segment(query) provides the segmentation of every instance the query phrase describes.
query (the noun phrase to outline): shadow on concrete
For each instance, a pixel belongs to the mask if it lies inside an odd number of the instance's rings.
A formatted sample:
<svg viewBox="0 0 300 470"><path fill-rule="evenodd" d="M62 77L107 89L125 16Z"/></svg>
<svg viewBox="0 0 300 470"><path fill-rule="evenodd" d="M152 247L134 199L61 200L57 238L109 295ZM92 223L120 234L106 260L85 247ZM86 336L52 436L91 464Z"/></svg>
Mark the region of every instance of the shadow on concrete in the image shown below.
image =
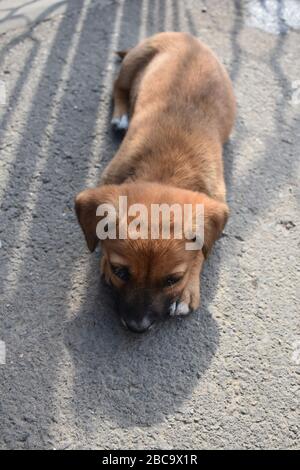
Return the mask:
<svg viewBox="0 0 300 470"><path fill-rule="evenodd" d="M74 285L74 266L77 256L85 246L73 212L73 196L84 187L88 172L91 148L95 137L95 124L99 107L103 99L103 72L106 68L112 37L112 27L120 4L116 1L101 7L101 2L92 2L79 33L77 30L85 0L76 0L68 3L52 44L27 116L27 121L14 157L14 163L5 188L5 197L1 207L4 222L9 221L8 226L0 228L7 241L1 265L1 294L7 303L2 320L8 344L19 344L10 357L13 364L3 372L5 419L2 432L5 445L18 448L52 447L53 441L51 430L59 417L57 384L59 380L64 341L72 359L74 371L72 398L74 423L87 432L86 408L98 411L102 417L107 416L121 426L142 425L159 421L182 405L208 368L218 346L218 326L209 313L208 300L217 286L217 270L211 263L213 282L203 295L205 300L201 313L183 321L170 321L148 335L138 338L130 335L120 327L109 298L99 283L98 262L96 256L87 257L86 276L88 280L83 302L74 320L68 320L69 314L68 298ZM26 87L32 65L39 52L40 44L33 34L35 26L14 38L0 53L0 61L20 42L29 37L33 44L17 82L2 122L2 133L6 129ZM118 48L138 43L142 2L125 2L118 39ZM102 147L99 151L99 161L105 162L111 158L119 143L110 130L103 135ZM62 78L75 35L81 35L69 66L68 82L58 104L55 99L56 89ZM24 218L24 210L32 196L27 192L33 181L32 177L42 159L43 163L38 178L36 200L27 224ZM164 24L164 2L158 2L159 26ZM156 31L157 26L154 20L147 25L149 35ZM25 223L27 236L19 232L21 222ZM12 385L16 392L12 398L9 390ZM18 355L20 349L24 357L21 364ZM15 268L11 261L17 256L18 261ZM13 330L10 321L17 325ZM49 123L53 130L48 133ZM44 155L44 144L48 149Z"/></svg>
<svg viewBox="0 0 300 470"><path fill-rule="evenodd" d="M166 322L147 334L140 336L132 335L121 327L114 311L114 305L99 281L98 263L89 263L89 271L87 277L89 281L84 303L75 319L69 323L66 329L65 341L72 356L75 371L73 385L74 412L80 428L91 432L84 410L88 406L92 413L107 416L121 427L136 426L145 426L162 421L181 406L189 396L209 366L218 346L219 336L217 323L209 313L209 301L213 297L218 277L216 263L209 263L210 275L215 281L204 287L202 312L183 320L180 319ZM132 4L125 2L119 43L121 48L135 44L139 37L139 25L137 21L133 31L131 19L133 14ZM156 32L153 11L149 9L148 34ZM163 26L165 2L159 2L159 24ZM128 41L128 24L131 24L131 37ZM141 11L134 10L134 15L139 18ZM141 8L141 4L135 4L135 8ZM154 28L150 30L152 24Z"/></svg>

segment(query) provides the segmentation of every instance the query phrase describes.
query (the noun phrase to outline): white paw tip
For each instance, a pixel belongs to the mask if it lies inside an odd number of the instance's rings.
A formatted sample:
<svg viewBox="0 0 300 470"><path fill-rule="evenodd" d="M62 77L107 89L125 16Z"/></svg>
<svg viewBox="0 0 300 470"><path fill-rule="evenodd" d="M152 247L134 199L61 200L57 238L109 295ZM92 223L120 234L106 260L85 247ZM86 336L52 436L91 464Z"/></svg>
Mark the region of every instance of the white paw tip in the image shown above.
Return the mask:
<svg viewBox="0 0 300 470"><path fill-rule="evenodd" d="M175 303L172 303L169 309L169 312L170 316L174 316L187 315L190 311L189 307L187 303L183 302L178 303L174 302Z"/></svg>
<svg viewBox="0 0 300 470"><path fill-rule="evenodd" d="M123 131L128 129L129 123L128 117L127 114L125 114L120 117L116 117L112 119L111 124L116 130L121 130Z"/></svg>
<svg viewBox="0 0 300 470"><path fill-rule="evenodd" d="M174 316L176 312L176 304L177 306L176 302L173 302L170 307L169 310L169 314L172 316Z"/></svg>
<svg viewBox="0 0 300 470"><path fill-rule="evenodd" d="M177 307L176 312L177 315L186 315L190 312L188 304L184 302L180 302Z"/></svg>

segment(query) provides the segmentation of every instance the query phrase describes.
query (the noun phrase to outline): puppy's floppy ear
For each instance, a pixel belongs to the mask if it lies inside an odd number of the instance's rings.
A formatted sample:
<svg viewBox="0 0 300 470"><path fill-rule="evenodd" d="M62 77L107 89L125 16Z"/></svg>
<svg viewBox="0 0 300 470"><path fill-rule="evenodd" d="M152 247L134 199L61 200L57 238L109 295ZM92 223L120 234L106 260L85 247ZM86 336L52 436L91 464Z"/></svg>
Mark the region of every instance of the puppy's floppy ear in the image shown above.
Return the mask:
<svg viewBox="0 0 300 470"><path fill-rule="evenodd" d="M207 258L210 252L215 241L220 237L228 219L229 214L229 210L228 205L224 203L206 196L203 201L204 207L204 243L202 249L205 258Z"/></svg>
<svg viewBox="0 0 300 470"><path fill-rule="evenodd" d="M100 218L96 213L98 206L105 203L116 205L119 192L119 187L114 185L104 185L97 188L84 190L75 196L75 209L79 223L84 233L89 250L93 252L95 249L99 240L96 233L96 228Z"/></svg>

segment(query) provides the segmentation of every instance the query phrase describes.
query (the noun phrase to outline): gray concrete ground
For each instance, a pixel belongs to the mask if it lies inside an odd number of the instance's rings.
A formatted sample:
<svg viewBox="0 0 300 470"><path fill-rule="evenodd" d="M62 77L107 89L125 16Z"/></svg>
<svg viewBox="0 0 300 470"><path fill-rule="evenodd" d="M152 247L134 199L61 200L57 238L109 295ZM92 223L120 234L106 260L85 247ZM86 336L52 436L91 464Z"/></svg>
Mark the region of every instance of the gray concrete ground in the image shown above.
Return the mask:
<svg viewBox="0 0 300 470"><path fill-rule="evenodd" d="M67 7L68 0L0 0L0 34L11 29L18 29L23 27L29 27L35 23L38 23L59 13L64 13Z"/></svg>
<svg viewBox="0 0 300 470"><path fill-rule="evenodd" d="M299 290L299 217L300 73L299 3L295 0L207 1L65 0L64 12L39 23L29 21L0 37L0 96L1 104L0 147L1 151L0 190L1 203L0 258L1 327L0 332L1 415L0 448L85 448L299 448L299 389L300 367ZM233 80L239 105L239 115L234 134L224 152L231 218L222 238L217 244L202 276L202 308L190 318L173 320L143 336L132 335L121 327L114 313L112 301L100 285L98 273L98 254L89 255L73 212L73 196L79 190L95 184L104 166L112 157L118 144L109 127L112 79L117 65L113 51L136 43L140 38L162 30L188 30L208 43L227 66Z"/></svg>

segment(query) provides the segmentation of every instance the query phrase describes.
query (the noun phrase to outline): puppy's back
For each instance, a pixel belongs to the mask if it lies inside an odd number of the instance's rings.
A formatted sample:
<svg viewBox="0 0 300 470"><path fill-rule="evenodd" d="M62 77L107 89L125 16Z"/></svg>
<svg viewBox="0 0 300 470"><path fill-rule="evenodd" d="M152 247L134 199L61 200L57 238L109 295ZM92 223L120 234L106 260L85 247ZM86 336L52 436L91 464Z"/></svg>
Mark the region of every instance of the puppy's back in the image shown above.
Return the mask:
<svg viewBox="0 0 300 470"><path fill-rule="evenodd" d="M180 119L180 126L185 127L190 132L206 129L216 130L220 137L221 143L227 140L234 122L235 110L235 100L230 80L225 69L210 49L196 38L186 33L169 32L171 33L160 33L146 40L138 47L145 46L150 53L151 59L136 78L131 89L132 104L134 111L134 118L140 120L147 116L147 120L152 116L154 120L170 118L173 123Z"/></svg>

